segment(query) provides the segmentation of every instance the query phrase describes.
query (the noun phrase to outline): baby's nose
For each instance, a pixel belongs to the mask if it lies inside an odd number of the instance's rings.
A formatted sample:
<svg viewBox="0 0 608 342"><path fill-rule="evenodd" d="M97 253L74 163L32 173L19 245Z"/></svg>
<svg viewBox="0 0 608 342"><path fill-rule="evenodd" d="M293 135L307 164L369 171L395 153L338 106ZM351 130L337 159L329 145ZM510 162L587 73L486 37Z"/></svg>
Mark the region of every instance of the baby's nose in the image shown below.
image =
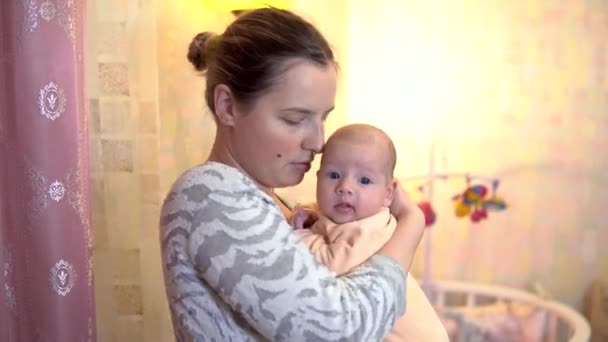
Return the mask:
<svg viewBox="0 0 608 342"><path fill-rule="evenodd" d="M338 185L337 192L340 194L352 194L352 187L350 183L346 180L344 180Z"/></svg>

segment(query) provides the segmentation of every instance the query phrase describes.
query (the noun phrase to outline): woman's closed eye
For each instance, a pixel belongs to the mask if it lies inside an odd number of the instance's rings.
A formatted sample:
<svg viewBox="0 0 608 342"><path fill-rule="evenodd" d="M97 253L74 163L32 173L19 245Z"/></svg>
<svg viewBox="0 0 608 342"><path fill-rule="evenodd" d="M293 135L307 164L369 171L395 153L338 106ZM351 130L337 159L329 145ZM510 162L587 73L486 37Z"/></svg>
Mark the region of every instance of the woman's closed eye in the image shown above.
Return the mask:
<svg viewBox="0 0 608 342"><path fill-rule="evenodd" d="M306 121L311 117L311 112L304 108L300 108L295 107L291 108L281 109L281 119L287 124L291 126L296 126L302 124Z"/></svg>
<svg viewBox="0 0 608 342"><path fill-rule="evenodd" d="M294 118L287 117L283 118L283 121L289 125L294 126L296 126L300 124L304 121L304 118Z"/></svg>

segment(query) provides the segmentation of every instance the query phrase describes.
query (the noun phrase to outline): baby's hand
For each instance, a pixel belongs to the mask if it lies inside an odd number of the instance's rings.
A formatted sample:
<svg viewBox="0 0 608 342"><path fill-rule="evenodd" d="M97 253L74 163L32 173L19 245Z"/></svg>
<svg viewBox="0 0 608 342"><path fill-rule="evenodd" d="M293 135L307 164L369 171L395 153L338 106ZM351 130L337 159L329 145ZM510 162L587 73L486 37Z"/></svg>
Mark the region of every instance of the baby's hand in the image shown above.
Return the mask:
<svg viewBox="0 0 608 342"><path fill-rule="evenodd" d="M291 216L288 220L288 223L295 229L300 229L309 228L319 217L318 213L315 210L297 205L295 206Z"/></svg>
<svg viewBox="0 0 608 342"><path fill-rule="evenodd" d="M303 208L299 207L296 206L292 212L292 215L289 217L288 222L294 229L303 229L304 223Z"/></svg>

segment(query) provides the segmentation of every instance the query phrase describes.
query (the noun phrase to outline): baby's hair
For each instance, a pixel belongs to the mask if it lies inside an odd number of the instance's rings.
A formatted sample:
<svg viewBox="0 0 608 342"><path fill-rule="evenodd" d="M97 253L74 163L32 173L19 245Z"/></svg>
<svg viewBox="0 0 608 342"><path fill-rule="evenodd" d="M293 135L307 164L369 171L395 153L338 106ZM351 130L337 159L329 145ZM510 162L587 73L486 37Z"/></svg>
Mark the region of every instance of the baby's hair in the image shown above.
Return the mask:
<svg viewBox="0 0 608 342"><path fill-rule="evenodd" d="M354 124L350 124L342 127L335 131L329 138L326 143L326 145L331 143L334 139L347 139L353 141L365 143L375 143L375 139L379 139L386 145L388 152L388 157L386 161L386 169L388 178L393 180L397 157L396 150L393 142L389 135L385 133L382 129L372 125L359 123ZM324 153L321 158L321 164L323 161Z"/></svg>
<svg viewBox="0 0 608 342"><path fill-rule="evenodd" d="M337 67L332 50L323 36L312 24L290 11L270 7L244 11L228 26L223 34L219 35L208 32L196 34L189 47L187 57L196 70L206 74L206 85L205 96L207 104L214 114L214 90L217 85L224 84L229 87L237 103L246 108L258 97L270 88L287 68L287 61L295 58L310 62L323 67L330 66Z"/></svg>

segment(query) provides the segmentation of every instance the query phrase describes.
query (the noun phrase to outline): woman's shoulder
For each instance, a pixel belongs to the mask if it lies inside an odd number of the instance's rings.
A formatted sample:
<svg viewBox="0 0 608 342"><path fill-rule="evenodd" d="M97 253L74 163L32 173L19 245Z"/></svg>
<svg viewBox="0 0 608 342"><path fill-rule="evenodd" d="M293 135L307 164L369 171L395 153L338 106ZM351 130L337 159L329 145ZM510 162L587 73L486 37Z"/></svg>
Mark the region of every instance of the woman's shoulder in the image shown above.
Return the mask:
<svg viewBox="0 0 608 342"><path fill-rule="evenodd" d="M209 198L220 199L231 202L244 200L262 203L272 203L272 198L259 189L250 178L237 169L233 167L217 162L206 162L206 163L193 167L185 171L174 183L166 198L165 202L173 202L178 199L178 202L199 203L204 201Z"/></svg>
<svg viewBox="0 0 608 342"><path fill-rule="evenodd" d="M254 190L257 188L251 180L236 168L217 162L207 162L203 164L195 166L185 171L174 183L172 187L173 192L180 192L193 187L203 187L207 188L209 192L221 191L222 192L237 192Z"/></svg>

